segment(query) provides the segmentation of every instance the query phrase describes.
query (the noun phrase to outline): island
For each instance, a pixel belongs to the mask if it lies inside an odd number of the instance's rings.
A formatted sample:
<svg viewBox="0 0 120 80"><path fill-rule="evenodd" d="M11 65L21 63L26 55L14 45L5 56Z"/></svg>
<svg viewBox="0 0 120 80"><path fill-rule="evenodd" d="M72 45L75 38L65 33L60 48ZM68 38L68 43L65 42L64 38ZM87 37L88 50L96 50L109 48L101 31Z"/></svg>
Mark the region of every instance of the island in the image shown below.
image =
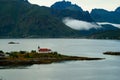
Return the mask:
<svg viewBox="0 0 120 80"><path fill-rule="evenodd" d="M8 42L8 44L20 44L17 42Z"/></svg>
<svg viewBox="0 0 120 80"><path fill-rule="evenodd" d="M101 60L105 58L98 58L84 57L75 56L71 56L60 54L57 52L42 53L37 52L34 50L30 51L32 52L25 51L13 52L6 52L6 53L2 51L0 51L0 66L3 66L16 65L14 66L19 65L26 65L41 64L48 64L58 62L70 61L79 60ZM6 55L3 55L4 54Z"/></svg>
<svg viewBox="0 0 120 80"><path fill-rule="evenodd" d="M120 52L105 52L102 54L109 55L113 55L120 56Z"/></svg>

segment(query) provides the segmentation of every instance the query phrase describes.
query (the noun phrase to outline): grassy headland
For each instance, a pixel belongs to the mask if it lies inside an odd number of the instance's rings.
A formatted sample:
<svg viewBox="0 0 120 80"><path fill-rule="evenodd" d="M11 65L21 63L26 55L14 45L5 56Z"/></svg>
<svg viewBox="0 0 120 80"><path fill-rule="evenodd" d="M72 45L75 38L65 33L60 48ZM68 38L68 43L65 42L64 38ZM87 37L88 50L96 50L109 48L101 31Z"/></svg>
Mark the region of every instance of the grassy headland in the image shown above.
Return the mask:
<svg viewBox="0 0 120 80"><path fill-rule="evenodd" d="M56 52L46 53L39 53L35 51L28 52L26 51L20 51L18 52L9 52L5 53L10 55L9 56L1 58L0 59L0 66L4 66L15 65L25 65L40 64L48 64L56 62L66 61L79 60L101 60L105 58L95 58L85 57L71 56L63 55Z"/></svg>

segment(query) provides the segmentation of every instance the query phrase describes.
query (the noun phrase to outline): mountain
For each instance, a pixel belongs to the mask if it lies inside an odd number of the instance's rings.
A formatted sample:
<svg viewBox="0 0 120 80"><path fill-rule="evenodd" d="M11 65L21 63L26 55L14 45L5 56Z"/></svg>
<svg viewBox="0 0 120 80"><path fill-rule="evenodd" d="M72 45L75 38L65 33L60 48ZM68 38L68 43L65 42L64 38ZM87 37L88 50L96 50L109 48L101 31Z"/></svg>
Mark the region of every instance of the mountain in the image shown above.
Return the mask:
<svg viewBox="0 0 120 80"><path fill-rule="evenodd" d="M117 8L114 12L110 12L105 10L101 10L95 11L93 9L93 14L91 12L91 16L90 13L87 11L85 11L80 7L79 6L68 1L59 1L55 3L50 7L40 6L32 4L30 4L28 0L0 0L0 38L69 38L78 37L76 38L87 36L91 36L99 33L101 35L100 33L107 31L115 30L115 31L119 29L116 27L114 27L115 23L114 25L102 24L102 27L96 24L95 21L97 22L100 21L106 21L110 19L110 22L119 23L119 16L118 16L116 21L115 22L114 17L116 20L116 16L119 15L119 8ZM75 27L74 26L70 27L69 25L73 25L75 24ZM96 16L94 18L92 15L94 15ZM110 16L113 17L111 21L111 19ZM99 16L98 16L95 14L99 14ZM66 24L63 22L64 20L66 23ZM106 15L105 19L104 16L104 15ZM118 25L117 25L118 27L120 26ZM75 28L76 26L78 28ZM91 18L93 17L93 19ZM67 23L68 25L66 25ZM77 29L79 30L76 30Z"/></svg>
<svg viewBox="0 0 120 80"><path fill-rule="evenodd" d="M70 3L72 2L66 1L62 0L64 1L59 1L55 3L51 6L52 10L52 13L53 15L59 17L62 21L63 18L70 17L71 18L80 20L90 22L94 22L90 15L88 11L83 11L83 9L77 5L75 4Z"/></svg>
<svg viewBox="0 0 120 80"><path fill-rule="evenodd" d="M90 36L87 38L100 39L119 39L120 41L120 30L112 30L110 31L106 31L97 33Z"/></svg>
<svg viewBox="0 0 120 80"><path fill-rule="evenodd" d="M73 37L77 35L78 36L78 34L76 32L76 30L74 30L67 26L60 20L55 16L52 15L52 10L50 8L41 6L35 5L30 4L27 0L0 0L0 38L21 38L38 37L54 37Z"/></svg>
<svg viewBox="0 0 120 80"><path fill-rule="evenodd" d="M66 9L74 11L78 11L83 12L83 9L77 5L75 4L70 3L72 2L66 1L61 1L54 3L51 7L51 8L59 10L63 10Z"/></svg>
<svg viewBox="0 0 120 80"><path fill-rule="evenodd" d="M119 7L114 11L120 14L120 7Z"/></svg>
<svg viewBox="0 0 120 80"><path fill-rule="evenodd" d="M70 17L72 18L81 20L89 22L94 22L90 16L89 12L87 11L83 11L81 7L77 6L76 4L72 4L72 3L67 1L63 1L57 2L50 7L51 8L47 7L30 4L28 0L0 0L0 38L38 38L36 37L43 38L49 38L66 37L81 37L81 31L77 30L75 30L69 27L63 23L63 19L66 17ZM65 4L59 9L57 9L56 5L60 4L59 7L61 4Z"/></svg>
<svg viewBox="0 0 120 80"><path fill-rule="evenodd" d="M99 31L91 35L90 38L106 39L120 39L120 33L119 35L120 31L120 7L117 8L113 11L109 11L102 9L93 9L90 14L91 16L94 20L94 21L99 22L98 25L99 23L102 27L102 29L99 33Z"/></svg>
<svg viewBox="0 0 120 80"><path fill-rule="evenodd" d="M90 14L93 19L97 22L107 22L120 24L120 15L119 11L120 13L120 8L118 8L114 11L109 11L102 9L93 9Z"/></svg>
<svg viewBox="0 0 120 80"><path fill-rule="evenodd" d="M52 11L53 15L54 15L60 18L61 19L65 18L64 21L68 23L66 23L66 24L74 29L75 28L75 29L77 28L82 34L83 35L89 35L97 32L106 31L120 29L115 27L115 26L108 24L104 24L104 25L102 24L101 26L97 25L98 24L94 22L99 22L96 20L103 20L107 21L105 19L110 20L110 17L103 19L105 18L103 17L98 17L100 16L107 15L107 16L111 16L111 14L109 14L107 10L101 9L96 9L92 10L91 16L88 11L84 11L82 8L75 4L70 3L72 2L66 1L59 1L55 3L50 7L54 10ZM96 18L96 14L99 14L99 16L97 16ZM92 14L94 15L95 13L95 17L92 16ZM72 24L74 22L77 24ZM75 27L76 25L78 27ZM68 18L66 18L67 16ZM67 21L65 20L67 19Z"/></svg>

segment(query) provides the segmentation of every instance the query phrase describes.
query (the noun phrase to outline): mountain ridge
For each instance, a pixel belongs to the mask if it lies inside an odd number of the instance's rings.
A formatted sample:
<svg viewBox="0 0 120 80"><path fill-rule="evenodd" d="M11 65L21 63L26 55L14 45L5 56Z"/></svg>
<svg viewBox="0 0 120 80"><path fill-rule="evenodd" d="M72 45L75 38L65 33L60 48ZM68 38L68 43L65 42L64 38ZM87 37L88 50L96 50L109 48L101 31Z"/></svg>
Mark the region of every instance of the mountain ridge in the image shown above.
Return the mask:
<svg viewBox="0 0 120 80"><path fill-rule="evenodd" d="M97 20L94 20L91 16L91 14L87 11L85 11L80 7L79 6L68 1L59 1L52 5L53 7L49 7L41 6L30 4L28 0L0 0L0 38L74 38L74 37L78 38L91 35L92 33L93 35L96 34L98 32L102 32L107 30L114 30L118 29L113 27L115 26L107 25L103 25L103 28L98 29L94 29L92 28L89 30L75 30L65 25L62 20L67 17L74 18L72 19L84 21L86 22L93 23L97 22ZM66 6L62 5L64 7L61 9L56 9L55 5L58 3L61 4L61 2L65 4L70 4ZM115 13L119 15L119 8L114 11L116 12L110 12L109 14L112 15L112 13ZM108 11L105 10L101 10L101 14L102 12L104 13L108 16ZM98 10L97 14L99 12Z"/></svg>
<svg viewBox="0 0 120 80"><path fill-rule="evenodd" d="M67 9L73 11L78 11L83 12L83 9L77 5L75 4L73 4L69 1L59 1L57 2L52 5L51 4L51 8L59 10L62 10Z"/></svg>
<svg viewBox="0 0 120 80"><path fill-rule="evenodd" d="M52 5L51 6L51 7L53 11L52 10L53 15L54 15L60 18L61 19L65 18L66 17L70 17L76 19L85 21L90 22L94 22L90 15L88 11L83 11L83 9L77 5L75 4L73 4L69 1L59 1L57 2Z"/></svg>
<svg viewBox="0 0 120 80"><path fill-rule="evenodd" d="M120 7L116 8L115 12L116 12L120 13Z"/></svg>
<svg viewBox="0 0 120 80"><path fill-rule="evenodd" d="M118 8L120 7L116 8L116 10L112 11L108 11L104 9L93 9L90 14L94 21L95 20L97 22L107 22L120 24L120 15L119 11L120 13L120 8Z"/></svg>
<svg viewBox="0 0 120 80"><path fill-rule="evenodd" d="M60 20L56 17L51 15L51 9L47 7L42 7L35 5L30 4L29 2L16 0L13 3L13 0L9 1L5 1L0 3L0 33L0 37L3 38L7 38L5 37L12 38L10 37L16 38L20 38L39 37L43 38L50 37L67 37L76 36L76 31L68 27Z"/></svg>

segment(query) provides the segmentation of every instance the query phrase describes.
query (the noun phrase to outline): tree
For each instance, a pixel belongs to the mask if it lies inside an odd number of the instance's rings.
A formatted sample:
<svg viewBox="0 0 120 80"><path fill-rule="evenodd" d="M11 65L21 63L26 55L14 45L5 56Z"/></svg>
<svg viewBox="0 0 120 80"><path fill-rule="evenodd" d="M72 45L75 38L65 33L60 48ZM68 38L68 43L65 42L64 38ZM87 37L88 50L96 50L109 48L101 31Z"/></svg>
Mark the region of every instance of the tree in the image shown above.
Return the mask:
<svg viewBox="0 0 120 80"><path fill-rule="evenodd" d="M0 52L0 53L4 53L1 49Z"/></svg>

